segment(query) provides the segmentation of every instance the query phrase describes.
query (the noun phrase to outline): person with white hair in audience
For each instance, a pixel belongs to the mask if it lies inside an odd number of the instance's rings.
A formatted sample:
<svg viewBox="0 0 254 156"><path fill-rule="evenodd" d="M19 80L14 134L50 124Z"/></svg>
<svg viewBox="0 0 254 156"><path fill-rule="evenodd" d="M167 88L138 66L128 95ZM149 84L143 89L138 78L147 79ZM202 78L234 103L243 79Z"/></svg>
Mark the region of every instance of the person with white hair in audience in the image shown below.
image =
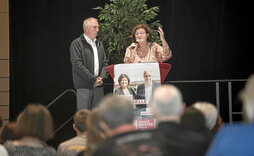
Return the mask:
<svg viewBox="0 0 254 156"><path fill-rule="evenodd" d="M158 133L163 134L168 141L167 149L169 150L169 155L186 156L204 156L205 153L208 147L210 142L209 138L197 132L191 130L184 127L180 126L180 120L185 108L181 91L174 85L163 85L157 88L154 92L151 106L153 110L156 119L158 123L158 126L154 132L154 133Z"/></svg>
<svg viewBox="0 0 254 156"><path fill-rule="evenodd" d="M212 103L206 102L197 102L193 104L193 107L201 111L205 117L207 128L211 129L210 130L215 126L218 115L218 113L217 109Z"/></svg>
<svg viewBox="0 0 254 156"><path fill-rule="evenodd" d="M149 130L136 130L133 123L134 117L133 106L129 100L121 96L113 95L108 95L103 99L98 107L99 125L105 132L108 138L101 143L98 147L93 154L93 156L103 156L107 155L114 156L147 155L154 155L167 156L166 145L166 139L158 133L153 133Z"/></svg>
<svg viewBox="0 0 254 156"><path fill-rule="evenodd" d="M253 149L254 141L254 74L252 74L247 81L243 90L239 94L243 104L243 111L245 122L246 123L239 123L229 124L224 126L219 130L214 139L206 155L207 156L253 156L254 154L254 147Z"/></svg>

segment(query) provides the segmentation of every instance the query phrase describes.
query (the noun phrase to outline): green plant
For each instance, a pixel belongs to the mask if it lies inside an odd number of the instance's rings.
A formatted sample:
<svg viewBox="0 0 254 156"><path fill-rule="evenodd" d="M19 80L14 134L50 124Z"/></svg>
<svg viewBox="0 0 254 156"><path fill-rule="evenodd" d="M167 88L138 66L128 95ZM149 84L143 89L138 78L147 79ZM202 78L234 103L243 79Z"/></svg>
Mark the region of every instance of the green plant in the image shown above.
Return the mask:
<svg viewBox="0 0 254 156"><path fill-rule="evenodd" d="M106 50L106 54L109 62L109 64L115 64L122 63L124 58L125 50L131 43L131 32L133 27L138 24L148 24L153 31L153 36L152 34L151 40L160 43L159 36L157 32L157 28L161 25L158 20L154 20L157 15L157 12L159 12L159 7L155 6L150 8L149 9L147 3L146 5L147 0L109 0L109 3L102 7L97 7L93 9L100 11L98 17L100 24L100 30L98 38L103 42Z"/></svg>

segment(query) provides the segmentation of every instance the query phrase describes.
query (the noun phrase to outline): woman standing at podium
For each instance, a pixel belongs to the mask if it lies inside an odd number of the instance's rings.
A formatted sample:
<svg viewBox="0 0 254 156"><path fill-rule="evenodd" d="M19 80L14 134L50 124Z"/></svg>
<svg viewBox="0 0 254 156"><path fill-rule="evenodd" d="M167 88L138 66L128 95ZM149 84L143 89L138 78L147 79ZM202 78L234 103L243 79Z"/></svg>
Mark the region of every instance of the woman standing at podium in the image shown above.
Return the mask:
<svg viewBox="0 0 254 156"><path fill-rule="evenodd" d="M139 24L134 27L132 33L132 37L133 43L126 49L125 56L123 62L126 63L138 63L151 62L155 62L160 63L166 61L172 57L172 52L170 49L168 44L165 39L163 30L159 26L158 31L159 35L160 33L160 39L162 43L162 46L155 42L148 42L148 40L151 36L152 34L152 30L145 24Z"/></svg>
<svg viewBox="0 0 254 156"><path fill-rule="evenodd" d="M118 79L118 82L120 86L119 88L115 89L114 94L120 95L124 95L130 98L131 99L135 99L136 95L133 89L128 87L130 82L130 80L128 76L129 75L123 74L121 74Z"/></svg>

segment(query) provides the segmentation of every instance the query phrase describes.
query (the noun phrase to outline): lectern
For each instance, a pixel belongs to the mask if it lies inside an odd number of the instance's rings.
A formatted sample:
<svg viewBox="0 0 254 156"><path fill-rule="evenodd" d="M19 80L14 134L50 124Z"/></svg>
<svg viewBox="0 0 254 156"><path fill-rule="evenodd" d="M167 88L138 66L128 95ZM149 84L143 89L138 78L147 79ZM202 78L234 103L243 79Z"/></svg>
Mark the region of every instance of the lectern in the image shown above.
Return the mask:
<svg viewBox="0 0 254 156"><path fill-rule="evenodd" d="M137 98L140 92L139 91L140 88L136 86L141 86L141 81L143 82L143 86L144 86L144 82L145 72L148 71L153 71L152 78L154 75L153 74L158 73L155 75L157 75L156 79L152 79L152 84L156 83L157 82L158 85L160 80L161 85L163 83L168 73L171 69L171 64L165 63L140 63L136 64L125 64L111 65L107 67L107 70L110 75L115 82L114 83L114 88L119 88L117 87L118 85L121 89L120 85L117 80L117 77L120 77L119 74L124 74L128 73L128 74L131 80L132 85L132 89L136 92L137 96L135 98L131 98L132 103L134 108L135 118L135 127L138 129L147 129L154 128L156 124L155 121L152 110L148 106L150 102L151 97L152 93L148 92L148 97L146 90L150 90L145 87L145 91L141 93L145 94L145 97L141 99ZM129 97L130 99L130 95L124 95L124 97ZM152 91L156 88L152 85ZM145 86L150 83L145 83L146 84ZM130 85L130 81L129 84L127 85ZM131 74L132 77L130 77Z"/></svg>

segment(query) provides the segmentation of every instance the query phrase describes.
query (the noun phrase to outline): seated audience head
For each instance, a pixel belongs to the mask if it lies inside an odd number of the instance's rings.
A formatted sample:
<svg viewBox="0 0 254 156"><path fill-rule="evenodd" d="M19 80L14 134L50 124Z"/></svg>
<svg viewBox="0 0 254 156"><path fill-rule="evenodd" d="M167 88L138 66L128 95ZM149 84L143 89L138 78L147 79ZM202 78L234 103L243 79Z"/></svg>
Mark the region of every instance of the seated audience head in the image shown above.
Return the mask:
<svg viewBox="0 0 254 156"><path fill-rule="evenodd" d="M109 134L108 132L121 126L128 125L133 125L134 116L134 112L133 107L130 101L130 100L127 99L121 96L113 95L110 94L103 98L98 108L98 115L101 122L100 121L100 125L107 133L107 135L111 135L111 133ZM105 127L106 124L106 129Z"/></svg>
<svg viewBox="0 0 254 156"><path fill-rule="evenodd" d="M181 125L186 128L199 133L206 134L207 134L208 130L207 126L206 125L205 117L204 117L203 113L194 107L193 106L189 106L185 109L184 113L181 118Z"/></svg>
<svg viewBox="0 0 254 156"><path fill-rule="evenodd" d="M205 117L207 127L211 130L212 130L216 123L216 121L218 118L218 113L217 109L214 104L207 102L197 102L193 104L193 108L194 107L200 111L202 112Z"/></svg>
<svg viewBox="0 0 254 156"><path fill-rule="evenodd" d="M18 136L16 130L17 132L16 123L14 122L10 122L6 124L3 126L3 128L1 133L1 137L3 144L5 141L12 140L16 140L21 138Z"/></svg>
<svg viewBox="0 0 254 156"><path fill-rule="evenodd" d="M52 137L53 137L53 123L52 118L50 113L45 106L44 106L40 104L29 104L20 114L17 119L17 133L20 137L24 137L28 136L38 138L41 140L46 140Z"/></svg>
<svg viewBox="0 0 254 156"><path fill-rule="evenodd" d="M90 111L86 109L82 109L82 110L77 111L74 116L74 122L73 126L74 130L78 132L78 133L82 133L86 131L86 126L87 128L86 121L88 116L90 112Z"/></svg>
<svg viewBox="0 0 254 156"><path fill-rule="evenodd" d="M252 74L248 79L243 90L239 93L241 99L243 103L243 105L244 119L248 122L254 122L254 74Z"/></svg>
<svg viewBox="0 0 254 156"><path fill-rule="evenodd" d="M97 148L100 143L106 139L106 135L103 129L99 126L98 109L96 106L95 108L93 108L87 119L87 135L88 145L88 149L86 153L88 155L92 155L93 151Z"/></svg>
<svg viewBox="0 0 254 156"><path fill-rule="evenodd" d="M169 120L173 120L177 122L179 121L182 114L183 113L184 105L181 91L176 87L173 85L161 85L161 86L157 88L154 92L153 97L152 108L154 112L155 116L159 122L164 120L165 121Z"/></svg>

